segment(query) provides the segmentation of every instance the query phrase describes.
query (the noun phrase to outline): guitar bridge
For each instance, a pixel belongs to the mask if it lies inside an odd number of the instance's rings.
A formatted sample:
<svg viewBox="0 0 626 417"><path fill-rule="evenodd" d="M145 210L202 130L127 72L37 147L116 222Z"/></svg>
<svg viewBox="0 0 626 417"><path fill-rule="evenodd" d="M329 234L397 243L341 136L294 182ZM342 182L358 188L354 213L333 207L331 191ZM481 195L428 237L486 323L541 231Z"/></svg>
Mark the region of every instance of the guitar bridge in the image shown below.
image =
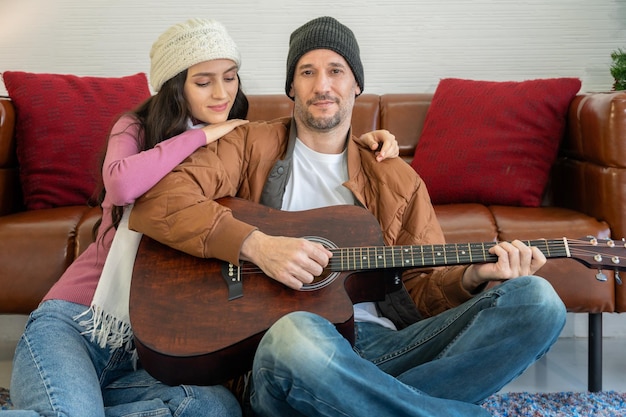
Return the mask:
<svg viewBox="0 0 626 417"><path fill-rule="evenodd" d="M228 291L228 300L230 301L239 298L243 296L243 291L241 277L241 269L239 265L234 265L231 263L223 263L222 268L222 276L227 285Z"/></svg>

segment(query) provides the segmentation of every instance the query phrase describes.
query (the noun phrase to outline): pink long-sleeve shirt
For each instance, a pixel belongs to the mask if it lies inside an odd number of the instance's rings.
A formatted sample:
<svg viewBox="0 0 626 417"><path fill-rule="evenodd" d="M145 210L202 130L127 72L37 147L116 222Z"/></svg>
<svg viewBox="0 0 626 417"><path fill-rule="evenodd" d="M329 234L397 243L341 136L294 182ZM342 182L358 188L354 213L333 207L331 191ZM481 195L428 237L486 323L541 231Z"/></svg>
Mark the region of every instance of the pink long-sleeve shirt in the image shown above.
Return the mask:
<svg viewBox="0 0 626 417"><path fill-rule="evenodd" d="M141 138L138 125L133 117L127 115L120 118L112 128L102 171L103 181L107 191L106 196L102 204L103 214L96 241L89 246L68 268L42 300L59 299L89 306L92 300L114 236L115 229L110 229L112 222L111 214L113 206L122 206L134 203L135 200L151 188L175 167L196 150L206 144L205 133L199 129L191 129L179 135L163 141L150 150L140 151Z"/></svg>

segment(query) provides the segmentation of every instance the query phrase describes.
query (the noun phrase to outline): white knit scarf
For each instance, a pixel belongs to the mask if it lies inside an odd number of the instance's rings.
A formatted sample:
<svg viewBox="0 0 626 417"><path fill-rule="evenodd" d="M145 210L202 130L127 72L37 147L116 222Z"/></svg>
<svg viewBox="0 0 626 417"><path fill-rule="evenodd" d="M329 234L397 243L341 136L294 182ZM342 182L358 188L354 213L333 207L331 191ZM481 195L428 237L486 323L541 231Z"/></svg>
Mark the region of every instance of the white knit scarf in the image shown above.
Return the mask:
<svg viewBox="0 0 626 417"><path fill-rule="evenodd" d="M95 341L102 349L107 346L112 349L124 346L128 351L132 351L132 330L129 315L129 306L130 290L133 267L142 234L128 229L128 221L133 205L124 207L124 213L115 233L112 244L107 257L90 308L74 318L78 320L83 317L89 317L78 324L86 328L84 334L91 334L91 342Z"/></svg>
<svg viewBox="0 0 626 417"><path fill-rule="evenodd" d="M131 279L135 260L142 234L128 229L128 220L134 204L130 204L124 208L123 216L118 226L90 307L86 311L75 317L75 321L83 317L89 317L79 322L80 325L86 328L84 334L91 334L91 341L96 341L101 348L108 346L112 349L124 346L129 351L133 350L132 339L133 335L129 317L129 306ZM208 125L205 123L194 124L191 119L187 119L187 129L198 129Z"/></svg>

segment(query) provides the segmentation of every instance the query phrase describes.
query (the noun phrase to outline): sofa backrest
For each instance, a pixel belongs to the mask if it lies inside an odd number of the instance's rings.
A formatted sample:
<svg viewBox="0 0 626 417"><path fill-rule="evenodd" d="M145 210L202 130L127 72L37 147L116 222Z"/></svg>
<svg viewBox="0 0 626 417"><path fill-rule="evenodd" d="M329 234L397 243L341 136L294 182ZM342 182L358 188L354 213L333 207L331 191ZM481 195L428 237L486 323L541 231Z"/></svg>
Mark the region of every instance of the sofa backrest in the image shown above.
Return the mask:
<svg viewBox="0 0 626 417"><path fill-rule="evenodd" d="M411 162L420 135L423 127L427 111L432 99L433 95L428 92L423 94L386 94L382 95L370 94L363 94L356 99L353 115L353 133L359 135L376 129L386 129L394 134L399 144L401 157L407 162ZM292 115L293 103L284 93L274 95L249 95L250 109L247 117L252 121L267 120Z"/></svg>
<svg viewBox="0 0 626 417"><path fill-rule="evenodd" d="M626 93L620 92L580 94L571 102L567 118L568 129L560 149L560 156L553 168L543 205L554 205L575 209L602 220L608 221L616 237L626 236L626 219L623 186L626 181L626 141L623 136L626 131ZM375 129L387 129L395 135L400 147L400 156L409 163L412 159L433 95L429 93L409 93L405 94L363 94L357 98L353 116L353 132L358 135ZM3 96L0 100L0 216L23 210L18 163L16 155L15 127L16 119L15 110L9 98ZM283 94L270 95L250 95L249 120L266 120L291 115L293 102ZM581 186L586 191L580 192Z"/></svg>
<svg viewBox="0 0 626 417"><path fill-rule="evenodd" d="M400 154L407 161L411 160L423 123L426 111L432 95L387 95L363 94L357 98L353 115L353 132L358 135L381 128L385 128L394 133L400 145ZM6 97L0 97L0 216L23 210L22 196L19 178L19 169L16 154L15 126L16 120L15 109L10 99ZM275 95L252 95L248 96L250 103L249 117L250 121L268 120L291 115L294 103L285 95L277 94ZM413 97L420 97L419 102Z"/></svg>

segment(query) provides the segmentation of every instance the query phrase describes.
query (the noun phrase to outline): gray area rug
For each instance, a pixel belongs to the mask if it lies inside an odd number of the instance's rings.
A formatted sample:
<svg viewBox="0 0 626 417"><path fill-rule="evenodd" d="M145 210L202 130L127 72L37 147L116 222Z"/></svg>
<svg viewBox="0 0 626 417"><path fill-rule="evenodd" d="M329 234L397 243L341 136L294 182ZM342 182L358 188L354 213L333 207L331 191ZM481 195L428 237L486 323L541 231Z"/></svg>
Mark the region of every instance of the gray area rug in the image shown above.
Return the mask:
<svg viewBox="0 0 626 417"><path fill-rule="evenodd" d="M579 392L533 393L506 393L494 395L488 398L483 407L490 411L494 417L621 417L626 416L626 393L620 393L613 391L597 392L599 393Z"/></svg>
<svg viewBox="0 0 626 417"><path fill-rule="evenodd" d="M492 413L493 417L622 417L626 416L626 393L620 393L611 391L597 393L579 392L540 393L506 393L494 395L488 398L483 407ZM0 410L8 410L12 409L8 390L0 387Z"/></svg>

